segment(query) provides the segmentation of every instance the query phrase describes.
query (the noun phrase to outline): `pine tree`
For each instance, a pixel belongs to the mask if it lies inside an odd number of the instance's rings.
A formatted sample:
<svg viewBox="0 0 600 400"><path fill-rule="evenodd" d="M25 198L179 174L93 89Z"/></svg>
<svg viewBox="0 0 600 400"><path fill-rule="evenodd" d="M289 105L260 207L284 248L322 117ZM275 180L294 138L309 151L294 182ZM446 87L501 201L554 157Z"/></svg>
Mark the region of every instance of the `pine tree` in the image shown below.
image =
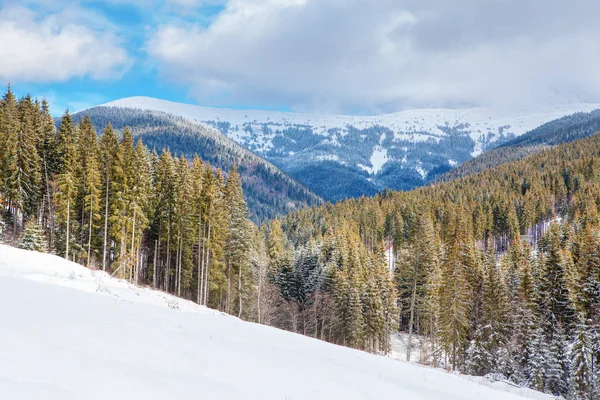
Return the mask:
<svg viewBox="0 0 600 400"><path fill-rule="evenodd" d="M106 127L100 139L99 149L100 151L99 158L102 181L103 217L103 240L102 271L106 270L109 264L109 234L110 230L108 225L111 207L113 174L115 170L114 164L118 150L118 139L110 123Z"/></svg>
<svg viewBox="0 0 600 400"><path fill-rule="evenodd" d="M60 230L60 236L64 236L63 242L64 244L64 258L70 259L70 251L72 247L74 220L73 222L74 210L76 203L76 198L78 190L75 173L76 167L76 155L77 133L74 127L69 113L67 111L62 119L60 128L59 157L59 165L55 183L56 187L56 193L54 197L58 222L65 227Z"/></svg>
<svg viewBox="0 0 600 400"><path fill-rule="evenodd" d="M591 335L588 327L584 321L578 325L574 344L571 349L571 368L570 391L570 397L579 399L594 400L594 384L592 352Z"/></svg>
<svg viewBox="0 0 600 400"><path fill-rule="evenodd" d="M50 249L55 248L55 242L54 237L56 228L55 223L54 195L53 184L57 170L58 150L58 133L55 126L54 120L50 113L50 107L48 102L44 99L41 104L40 139L40 143L38 146L38 153L41 164L41 174L42 178L40 195L41 199L41 214L40 219L43 227L48 234L48 244Z"/></svg>
<svg viewBox="0 0 600 400"><path fill-rule="evenodd" d="M559 327L566 327L567 331L569 330L574 314L569 294L565 276L568 263L561 246L561 232L558 224L552 224L547 234L541 244L541 248L545 256L545 261L541 273L538 291L538 301L540 314L549 340L552 341L555 333Z"/></svg>
<svg viewBox="0 0 600 400"><path fill-rule="evenodd" d="M451 241L448 246L442 265L442 270L440 294L440 306L438 319L440 327L440 339L451 358L452 368L454 371L458 364L461 350L465 345L469 324L469 282L467 276L468 270L475 268L475 264L468 233L459 211L453 223Z"/></svg>
<svg viewBox="0 0 600 400"><path fill-rule="evenodd" d="M17 168L17 149L19 125L17 100L9 84L6 92L3 97L1 105L0 136L0 189L7 216L7 222L12 223L14 232L17 230L17 221L18 207L15 203L15 198L17 195L13 178L18 175Z"/></svg>
<svg viewBox="0 0 600 400"><path fill-rule="evenodd" d="M238 317L241 317L243 309L243 303L242 282L243 276L248 277L249 258L248 260L249 246L248 212L242 189L242 183L236 166L234 166L228 177L225 189L225 196L224 200L227 208L228 219L225 249L225 257L227 265L228 277L228 306L231 302L231 285L232 275L237 276L238 284L237 292L238 302Z"/></svg>
<svg viewBox="0 0 600 400"><path fill-rule="evenodd" d="M412 346L412 338L416 320L424 317L427 312L425 298L425 287L429 274L436 268L438 261L436 250L438 246L435 235L433 224L430 218L427 215L423 214L417 218L417 223L406 251L398 259L395 275L398 286L398 291L405 301L403 309L407 310L409 314L408 329L409 333L407 347L407 361L410 361Z"/></svg>
<svg viewBox="0 0 600 400"><path fill-rule="evenodd" d="M21 236L19 246L22 249L34 251L41 252L43 253L47 251L47 245L46 240L43 229L33 220L29 220L25 225L25 229Z"/></svg>
<svg viewBox="0 0 600 400"><path fill-rule="evenodd" d="M279 274L279 261L284 252L284 246L282 226L280 221L276 218L270 222L269 226L268 241L269 270L268 277L273 282Z"/></svg>
<svg viewBox="0 0 600 400"><path fill-rule="evenodd" d="M546 360L546 381L545 390L549 393L556 395L566 396L569 390L570 362L567 349L567 341L563 329L559 325L551 339L550 346Z"/></svg>
<svg viewBox="0 0 600 400"><path fill-rule="evenodd" d="M85 230L87 255L86 264L89 268L91 262L92 248L92 239L94 232L97 232L99 228L101 203L101 178L98 157L98 145L97 136L92 124L90 117L86 116L82 121L79 128L80 139L78 144L81 173L82 180L79 185L83 202L83 215L81 223L82 227L88 226Z"/></svg>

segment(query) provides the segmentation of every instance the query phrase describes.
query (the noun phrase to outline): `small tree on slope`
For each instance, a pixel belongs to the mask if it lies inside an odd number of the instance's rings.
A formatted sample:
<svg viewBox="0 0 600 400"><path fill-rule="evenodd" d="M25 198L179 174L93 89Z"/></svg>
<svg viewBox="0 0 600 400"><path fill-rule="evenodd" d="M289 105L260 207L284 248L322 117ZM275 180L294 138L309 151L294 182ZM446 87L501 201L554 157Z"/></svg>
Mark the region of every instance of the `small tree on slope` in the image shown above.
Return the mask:
<svg viewBox="0 0 600 400"><path fill-rule="evenodd" d="M28 250L40 252L46 252L47 250L46 241L43 229L34 221L32 220L26 223L25 228L20 241L19 247L23 249Z"/></svg>

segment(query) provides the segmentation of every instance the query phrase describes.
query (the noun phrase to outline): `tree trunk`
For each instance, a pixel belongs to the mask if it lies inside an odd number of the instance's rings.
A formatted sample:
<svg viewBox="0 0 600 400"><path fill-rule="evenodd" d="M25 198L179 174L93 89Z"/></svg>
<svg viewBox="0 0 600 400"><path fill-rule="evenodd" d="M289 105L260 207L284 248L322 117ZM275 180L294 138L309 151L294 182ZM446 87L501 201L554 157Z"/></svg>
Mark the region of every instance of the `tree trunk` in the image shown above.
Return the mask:
<svg viewBox="0 0 600 400"><path fill-rule="evenodd" d="M155 240L154 254L153 269L153 288L156 289L157 285L157 268L158 248L158 244L159 240ZM159 238L160 240L160 235Z"/></svg>
<svg viewBox="0 0 600 400"><path fill-rule="evenodd" d="M199 217L198 224L198 274L197 279L198 281L196 291L196 303L200 304L200 299L202 295L202 287L204 280L204 256L203 241L204 235L202 223L202 216Z"/></svg>
<svg viewBox="0 0 600 400"><path fill-rule="evenodd" d="M263 274L262 267L259 267L259 278L257 294L257 323L261 324L261 299L263 280Z"/></svg>
<svg viewBox="0 0 600 400"><path fill-rule="evenodd" d="M67 220L66 239L66 254L65 258L69 261L69 250L70 222L70 199L68 199L67 202Z"/></svg>
<svg viewBox="0 0 600 400"><path fill-rule="evenodd" d="M209 287L208 283L210 266L210 247L211 246L207 245L206 254L205 270L204 293L204 305L208 305L209 291ZM211 230L210 221L208 225L208 230L207 243L210 244Z"/></svg>
<svg viewBox="0 0 600 400"><path fill-rule="evenodd" d="M417 278L416 267L413 271L413 280L412 285L411 302L410 309L409 328L409 332L407 346L407 361L410 362L411 353L412 349L412 340L414 320L415 308L416 296Z"/></svg>
<svg viewBox="0 0 600 400"><path fill-rule="evenodd" d="M168 227L167 237L168 235L167 242L167 258L165 272L165 276L164 289L168 294L169 290L169 285L170 253L170 243L171 239L170 228L170 216L167 229Z"/></svg>
<svg viewBox="0 0 600 400"><path fill-rule="evenodd" d="M90 267L91 247L91 243L93 224L93 210L94 208L93 199L90 195L90 208L89 223L88 244L87 265L88 269Z"/></svg>
<svg viewBox="0 0 600 400"><path fill-rule="evenodd" d="M227 291L226 310L227 313L230 314L230 306L231 286L231 265L230 260L228 260L227 265L228 286Z"/></svg>
<svg viewBox="0 0 600 400"><path fill-rule="evenodd" d="M181 288L182 268L182 256L183 236L183 229L181 229L180 237L179 252L179 256L178 265L179 263L178 269L177 290L177 295L181 297Z"/></svg>
<svg viewBox="0 0 600 400"><path fill-rule="evenodd" d="M240 268L238 275L238 289L239 305L239 309L238 318L241 318L242 314L243 307L242 288L242 276L241 265Z"/></svg>
<svg viewBox="0 0 600 400"><path fill-rule="evenodd" d="M129 280L131 284L132 281L132 276L135 263L135 259L136 259L134 251L135 241L136 218L136 213L137 209L135 207L134 209L133 221L132 234L132 238L130 256L133 261L134 261L132 266L131 264L131 267L129 275Z"/></svg>
<svg viewBox="0 0 600 400"><path fill-rule="evenodd" d="M102 270L105 271L106 269L107 250L108 228L108 216L109 196L110 178L107 172L107 184L105 202L105 210L104 233L103 256L103 261Z"/></svg>

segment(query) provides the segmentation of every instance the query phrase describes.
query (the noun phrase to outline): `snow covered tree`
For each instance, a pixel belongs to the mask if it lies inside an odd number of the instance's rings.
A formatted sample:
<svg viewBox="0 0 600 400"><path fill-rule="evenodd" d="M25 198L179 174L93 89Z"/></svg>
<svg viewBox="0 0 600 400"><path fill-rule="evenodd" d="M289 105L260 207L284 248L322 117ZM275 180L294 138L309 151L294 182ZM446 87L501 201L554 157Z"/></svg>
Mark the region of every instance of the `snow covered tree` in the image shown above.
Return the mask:
<svg viewBox="0 0 600 400"><path fill-rule="evenodd" d="M550 340L551 340L546 360L546 380L545 391L557 395L566 396L569 389L569 378L571 369L567 345L568 347L567 339L561 326L559 326L554 333Z"/></svg>
<svg viewBox="0 0 600 400"><path fill-rule="evenodd" d="M593 355L590 330L584 321L578 325L574 343L571 349L571 361L570 398L585 400L594 400L594 386L593 361L592 359Z"/></svg>
<svg viewBox="0 0 600 400"><path fill-rule="evenodd" d="M269 259L269 270L268 275L271 282L274 282L279 274L279 268L280 270L279 262L284 252L283 232L280 220L276 218L269 223L268 240L268 248L267 248Z"/></svg>
<svg viewBox="0 0 600 400"><path fill-rule="evenodd" d="M421 213L417 218L416 225L407 246L405 251L400 252L396 263L395 276L399 298L403 301L402 310L408 311L408 328L407 361L410 361L411 356L413 332L417 320L424 318L428 311L426 307L425 294L427 279L432 270L436 268L438 261L436 250L440 246L437 242L433 224L429 216Z"/></svg>
<svg viewBox="0 0 600 400"><path fill-rule="evenodd" d="M40 252L47 252L47 244L43 229L33 220L30 220L25 224L25 228L21 236L20 240L19 247L23 249L28 250Z"/></svg>
<svg viewBox="0 0 600 400"><path fill-rule="evenodd" d="M469 282L467 276L468 270L476 268L475 261L466 225L459 210L449 231L451 239L442 262L439 317L438 315L440 341L451 358L452 370L456 369L459 362L460 352L465 347L469 325L470 293Z"/></svg>
<svg viewBox="0 0 600 400"><path fill-rule="evenodd" d="M243 279L249 277L249 229L248 212L242 189L242 181L235 165L231 171L230 171L225 188L224 201L227 208L227 228L225 248L225 259L227 264L228 284L228 305L231 306L231 292L232 276L237 276L237 313L240 318L243 310Z"/></svg>

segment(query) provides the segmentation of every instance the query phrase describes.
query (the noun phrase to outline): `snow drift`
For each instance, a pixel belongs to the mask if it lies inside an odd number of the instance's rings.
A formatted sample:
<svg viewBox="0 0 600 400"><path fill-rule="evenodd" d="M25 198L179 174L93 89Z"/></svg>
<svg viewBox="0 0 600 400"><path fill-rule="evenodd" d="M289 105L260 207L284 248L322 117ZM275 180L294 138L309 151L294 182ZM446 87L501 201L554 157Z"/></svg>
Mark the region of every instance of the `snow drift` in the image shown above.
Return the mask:
<svg viewBox="0 0 600 400"><path fill-rule="evenodd" d="M455 375L325 343L313 339L236 319L160 292L134 286L51 255L29 252L0 245L0 397L4 399L170 399L188 397L208 399L272 399L283 400L306 399L465 399L517 399L530 397L531 392L507 393Z"/></svg>

